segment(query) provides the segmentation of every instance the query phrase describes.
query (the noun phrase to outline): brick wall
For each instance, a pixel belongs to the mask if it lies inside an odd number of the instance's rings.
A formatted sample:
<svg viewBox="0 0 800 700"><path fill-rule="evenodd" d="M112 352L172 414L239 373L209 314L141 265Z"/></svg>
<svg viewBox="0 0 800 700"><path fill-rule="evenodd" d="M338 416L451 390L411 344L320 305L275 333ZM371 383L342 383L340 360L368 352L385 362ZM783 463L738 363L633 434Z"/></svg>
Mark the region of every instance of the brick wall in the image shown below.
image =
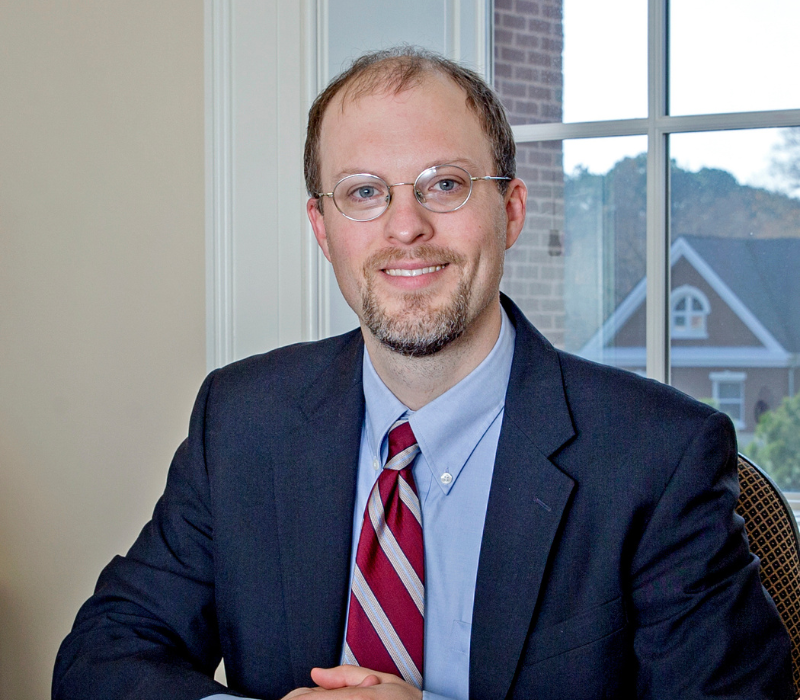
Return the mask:
<svg viewBox="0 0 800 700"><path fill-rule="evenodd" d="M530 319L555 345L562 347L564 340L564 258L563 254L564 202L562 145L560 141L517 144L517 173L526 183L529 190L527 224L517 243L507 254L502 289L517 302ZM495 66L495 87L505 106L512 124L535 123L561 121L563 76L562 67L563 34L561 0L495 0Z"/></svg>

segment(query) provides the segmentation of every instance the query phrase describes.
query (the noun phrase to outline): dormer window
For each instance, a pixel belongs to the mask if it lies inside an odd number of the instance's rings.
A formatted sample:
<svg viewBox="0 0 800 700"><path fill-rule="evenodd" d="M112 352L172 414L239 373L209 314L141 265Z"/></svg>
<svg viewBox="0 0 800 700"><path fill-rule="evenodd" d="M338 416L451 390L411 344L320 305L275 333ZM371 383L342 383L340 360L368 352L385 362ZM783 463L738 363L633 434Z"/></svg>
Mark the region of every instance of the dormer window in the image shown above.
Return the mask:
<svg viewBox="0 0 800 700"><path fill-rule="evenodd" d="M671 296L671 334L673 338L692 339L704 339L708 337L707 330L707 317L710 312L710 305L706 296L698 289L687 284L672 291Z"/></svg>

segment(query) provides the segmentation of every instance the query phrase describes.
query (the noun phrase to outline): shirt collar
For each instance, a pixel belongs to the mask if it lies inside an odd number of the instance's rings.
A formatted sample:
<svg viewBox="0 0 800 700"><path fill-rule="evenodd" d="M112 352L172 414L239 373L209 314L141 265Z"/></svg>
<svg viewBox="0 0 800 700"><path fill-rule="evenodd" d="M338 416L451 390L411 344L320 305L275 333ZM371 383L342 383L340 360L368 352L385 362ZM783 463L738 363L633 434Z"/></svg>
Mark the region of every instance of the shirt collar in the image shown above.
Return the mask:
<svg viewBox="0 0 800 700"><path fill-rule="evenodd" d="M470 456L486 431L503 408L514 353L515 330L501 307L501 330L497 341L487 357L466 377L446 392L414 413L409 410L384 384L372 365L368 352L364 352L363 381L366 408L365 423L371 454L382 466L388 448L383 444L385 436L395 420L407 413L421 451L432 473L433 479L445 493L449 493Z"/></svg>

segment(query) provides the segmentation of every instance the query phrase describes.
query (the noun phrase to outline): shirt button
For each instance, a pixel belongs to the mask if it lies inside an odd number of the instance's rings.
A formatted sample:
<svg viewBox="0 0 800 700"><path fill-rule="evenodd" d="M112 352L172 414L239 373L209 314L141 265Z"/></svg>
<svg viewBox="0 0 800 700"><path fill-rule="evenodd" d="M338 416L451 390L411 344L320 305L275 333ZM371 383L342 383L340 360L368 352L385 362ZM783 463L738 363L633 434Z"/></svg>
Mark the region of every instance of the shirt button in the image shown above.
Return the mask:
<svg viewBox="0 0 800 700"><path fill-rule="evenodd" d="M378 459L374 457L373 462L373 467L375 470L379 470L380 466L380 463Z"/></svg>
<svg viewBox="0 0 800 700"><path fill-rule="evenodd" d="M445 485L449 485L453 480L453 476L449 473L446 472L442 474L440 478L441 482Z"/></svg>

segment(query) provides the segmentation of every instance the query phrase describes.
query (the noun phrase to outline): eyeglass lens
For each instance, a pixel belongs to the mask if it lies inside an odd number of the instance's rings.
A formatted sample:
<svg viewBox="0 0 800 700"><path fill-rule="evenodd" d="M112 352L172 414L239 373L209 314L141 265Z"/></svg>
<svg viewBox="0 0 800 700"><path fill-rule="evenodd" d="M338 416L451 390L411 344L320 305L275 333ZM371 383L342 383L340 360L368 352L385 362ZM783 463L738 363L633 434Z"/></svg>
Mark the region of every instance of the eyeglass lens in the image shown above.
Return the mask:
<svg viewBox="0 0 800 700"><path fill-rule="evenodd" d="M414 183L414 194L419 203L429 210L442 213L456 210L466 202L471 193L472 181L468 172L457 166L445 165L430 168L422 172ZM343 215L355 220L366 221L379 217L388 207L391 199L391 187L383 179L370 174L359 174L345 177L334 187L333 196L335 205Z"/></svg>

